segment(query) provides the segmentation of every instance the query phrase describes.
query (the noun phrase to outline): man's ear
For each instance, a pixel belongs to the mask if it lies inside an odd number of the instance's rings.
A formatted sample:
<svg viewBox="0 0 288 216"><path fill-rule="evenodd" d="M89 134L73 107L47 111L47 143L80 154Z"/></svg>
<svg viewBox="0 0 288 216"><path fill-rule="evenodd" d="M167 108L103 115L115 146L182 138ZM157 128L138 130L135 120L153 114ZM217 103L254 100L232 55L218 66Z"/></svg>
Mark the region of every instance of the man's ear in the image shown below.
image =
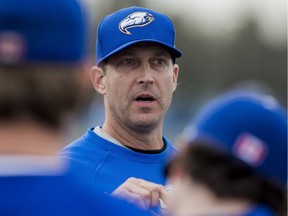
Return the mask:
<svg viewBox="0 0 288 216"><path fill-rule="evenodd" d="M90 75L92 83L94 87L97 92L103 95L105 95L106 91L105 79L105 75L103 69L97 66L93 66L90 71Z"/></svg>
<svg viewBox="0 0 288 216"><path fill-rule="evenodd" d="M174 64L173 69L173 84L174 88L173 86L173 91L175 91L177 87L178 81L179 67L177 64Z"/></svg>

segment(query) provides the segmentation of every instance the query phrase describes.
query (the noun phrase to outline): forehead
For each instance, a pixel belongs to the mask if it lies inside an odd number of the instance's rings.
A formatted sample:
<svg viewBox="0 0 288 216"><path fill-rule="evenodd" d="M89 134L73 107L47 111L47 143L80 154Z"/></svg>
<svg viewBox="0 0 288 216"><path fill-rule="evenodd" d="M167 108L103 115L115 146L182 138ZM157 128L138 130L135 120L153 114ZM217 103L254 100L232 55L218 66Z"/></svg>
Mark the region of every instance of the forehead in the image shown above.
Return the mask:
<svg viewBox="0 0 288 216"><path fill-rule="evenodd" d="M128 47L124 49L112 56L112 57L117 56L117 57L125 55L139 55L142 53L149 53L153 55L162 56L160 55L165 56L171 58L171 56L167 48L166 47L156 43L146 42L148 43L139 43Z"/></svg>

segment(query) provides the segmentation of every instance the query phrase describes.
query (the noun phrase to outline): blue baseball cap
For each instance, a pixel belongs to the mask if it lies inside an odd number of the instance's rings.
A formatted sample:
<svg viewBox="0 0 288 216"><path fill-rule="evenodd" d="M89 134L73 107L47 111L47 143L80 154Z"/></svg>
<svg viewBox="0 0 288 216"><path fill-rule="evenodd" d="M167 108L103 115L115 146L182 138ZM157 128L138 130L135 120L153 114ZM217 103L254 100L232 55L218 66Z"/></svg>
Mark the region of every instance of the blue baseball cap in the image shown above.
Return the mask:
<svg viewBox="0 0 288 216"><path fill-rule="evenodd" d="M86 29L86 19L83 10L83 6L76 0L0 0L0 63L16 63L29 61L77 61L83 58L85 53Z"/></svg>
<svg viewBox="0 0 288 216"><path fill-rule="evenodd" d="M175 46L175 30L172 21L167 15L145 8L135 6L126 8L120 10L103 18L98 27L96 50L96 57L97 65L114 54L134 44L142 42L153 42L165 46L170 52L173 58L177 58L182 56L182 54Z"/></svg>
<svg viewBox="0 0 288 216"><path fill-rule="evenodd" d="M244 91L236 91L227 93L209 101L195 116L192 121L184 131L183 136L189 142L198 139L205 139L216 147L225 150L229 154L243 162L257 172L266 177L277 181L286 185L287 181L287 116L286 111L282 108L274 97L254 92Z"/></svg>

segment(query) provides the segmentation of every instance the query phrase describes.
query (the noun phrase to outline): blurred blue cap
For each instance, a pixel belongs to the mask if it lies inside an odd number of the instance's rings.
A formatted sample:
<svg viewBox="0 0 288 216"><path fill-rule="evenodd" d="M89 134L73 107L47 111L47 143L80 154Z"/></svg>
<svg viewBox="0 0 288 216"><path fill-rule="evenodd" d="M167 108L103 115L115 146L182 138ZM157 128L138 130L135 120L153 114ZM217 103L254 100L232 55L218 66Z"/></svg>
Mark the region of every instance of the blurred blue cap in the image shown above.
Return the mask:
<svg viewBox="0 0 288 216"><path fill-rule="evenodd" d="M86 19L83 13L83 7L75 0L0 0L0 63L14 63L30 61L76 61L82 59L85 53L86 27Z"/></svg>
<svg viewBox="0 0 288 216"><path fill-rule="evenodd" d="M167 15L145 8L134 6L133 7L125 8L118 11L103 18L98 27L96 50L97 55L96 56L97 65L108 58L112 55L134 44L142 42L154 42L164 46L170 51L172 57L177 58L182 56L182 54L175 46L175 30L172 21Z"/></svg>
<svg viewBox="0 0 288 216"><path fill-rule="evenodd" d="M239 92L231 92L217 97L209 102L196 114L191 123L184 131L183 136L188 142L197 139L205 139L212 144L227 151L231 155L236 158L241 160L253 169L270 179L274 179L286 185L287 181L287 116L286 112L279 104L276 99L271 96L253 92L237 91Z"/></svg>

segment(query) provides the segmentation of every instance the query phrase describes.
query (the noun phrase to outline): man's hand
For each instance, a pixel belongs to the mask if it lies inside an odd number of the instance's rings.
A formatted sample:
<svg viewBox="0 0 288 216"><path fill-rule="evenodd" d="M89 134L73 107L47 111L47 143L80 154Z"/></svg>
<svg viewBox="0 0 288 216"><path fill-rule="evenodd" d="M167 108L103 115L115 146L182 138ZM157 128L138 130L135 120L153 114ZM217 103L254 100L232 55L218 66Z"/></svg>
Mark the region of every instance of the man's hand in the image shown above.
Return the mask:
<svg viewBox="0 0 288 216"><path fill-rule="evenodd" d="M154 183L141 179L131 177L131 178L128 179L114 191L113 191L111 195L118 198L125 200L135 205L140 208L145 210L149 210L151 208L156 207L159 203L159 199L161 199L164 203L167 199L168 192L167 194L167 192L162 185Z"/></svg>

